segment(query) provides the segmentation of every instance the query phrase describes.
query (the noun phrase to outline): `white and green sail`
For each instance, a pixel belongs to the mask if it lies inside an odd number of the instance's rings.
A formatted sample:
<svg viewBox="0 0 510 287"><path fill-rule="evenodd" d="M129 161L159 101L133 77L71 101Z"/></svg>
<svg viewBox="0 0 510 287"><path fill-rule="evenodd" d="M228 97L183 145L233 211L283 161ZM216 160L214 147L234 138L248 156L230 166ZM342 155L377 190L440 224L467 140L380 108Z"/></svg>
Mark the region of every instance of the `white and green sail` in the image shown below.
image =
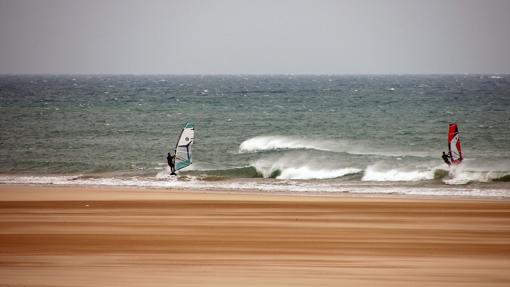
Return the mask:
<svg viewBox="0 0 510 287"><path fill-rule="evenodd" d="M178 139L175 150L175 169L178 170L182 169L192 164L192 152L191 147L193 143L194 139L194 128L193 123L186 123L186 124L181 133Z"/></svg>

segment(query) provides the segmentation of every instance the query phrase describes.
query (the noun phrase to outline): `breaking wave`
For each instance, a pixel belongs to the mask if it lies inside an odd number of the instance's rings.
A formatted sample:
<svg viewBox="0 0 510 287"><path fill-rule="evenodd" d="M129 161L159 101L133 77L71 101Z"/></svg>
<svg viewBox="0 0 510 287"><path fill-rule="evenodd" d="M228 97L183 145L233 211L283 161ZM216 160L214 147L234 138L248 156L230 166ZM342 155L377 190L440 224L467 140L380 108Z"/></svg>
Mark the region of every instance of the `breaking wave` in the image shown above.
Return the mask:
<svg viewBox="0 0 510 287"><path fill-rule="evenodd" d="M324 169L315 169L308 166L292 167L277 167L273 166L268 168L260 167L256 168L265 178L288 179L298 179L302 180L315 179L330 179L342 177L359 173L363 170L355 168Z"/></svg>
<svg viewBox="0 0 510 287"><path fill-rule="evenodd" d="M431 180L435 178L435 170L420 170L398 169L384 169L380 168L376 165L371 165L366 168L362 177L362 181L416 181Z"/></svg>
<svg viewBox="0 0 510 287"><path fill-rule="evenodd" d="M326 151L330 151L334 150L331 147L332 143L330 142L308 140L300 138L285 136L257 136L244 141L240 144L239 151L241 153L255 152L272 150L285 149L312 149Z"/></svg>
<svg viewBox="0 0 510 287"><path fill-rule="evenodd" d="M383 168L376 164L367 167L364 171L361 180L364 181L395 181L410 182L423 181L438 180L447 185L463 185L471 183L506 182L510 181L510 171L473 170L468 167L463 166L453 167L448 170L443 169L438 166L418 169L414 168Z"/></svg>
<svg viewBox="0 0 510 287"><path fill-rule="evenodd" d="M448 177L443 180L445 184L456 185L461 185L470 183L475 182L480 182L484 183L489 182L506 182L510 181L510 175L508 172L494 171L474 171L466 170L461 167L457 169L450 170Z"/></svg>
<svg viewBox="0 0 510 287"><path fill-rule="evenodd" d="M309 179L328 179L341 177L360 173L362 169L352 168L322 169L316 169L306 165L293 167L291 166L277 166L279 165L265 166L257 164L254 166L250 166L227 169L209 170L184 172L180 174L194 176L204 180L211 181L225 180L231 178L263 178L286 179L300 179L304 180ZM170 177L168 175L169 172L165 171L156 177L161 179Z"/></svg>
<svg viewBox="0 0 510 287"><path fill-rule="evenodd" d="M342 177L349 175L360 173L362 169L358 167L343 163L336 158L328 154L321 153L316 151L304 153L296 151L292 151L282 154L272 154L258 159L251 164L264 178L289 179L330 179Z"/></svg>
<svg viewBox="0 0 510 287"><path fill-rule="evenodd" d="M358 141L338 140L324 139L320 140L310 139L302 137L277 135L270 136L257 136L246 140L241 143L239 147L239 153L250 153L279 150L287 150L304 149L329 152L344 153L355 155L372 155L390 157L405 157L409 156L422 158L431 156L430 152L403 150L402 146L398 148L394 147L376 148L370 146L369 142L360 140Z"/></svg>

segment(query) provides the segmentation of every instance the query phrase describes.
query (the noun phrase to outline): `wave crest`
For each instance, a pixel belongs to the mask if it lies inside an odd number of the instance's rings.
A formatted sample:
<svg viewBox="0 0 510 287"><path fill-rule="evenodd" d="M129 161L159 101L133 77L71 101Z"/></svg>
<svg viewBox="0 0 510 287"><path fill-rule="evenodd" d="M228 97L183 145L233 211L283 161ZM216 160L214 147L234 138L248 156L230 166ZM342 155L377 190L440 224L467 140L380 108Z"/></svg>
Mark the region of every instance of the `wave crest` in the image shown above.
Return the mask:
<svg viewBox="0 0 510 287"><path fill-rule="evenodd" d="M372 147L370 142L366 140L354 140L326 139L318 137L310 137L308 138L295 136L274 135L270 136L257 136L244 141L240 144L238 153L250 153L277 150L291 150L302 149L340 153L345 153L350 155L396 157L405 157L409 156L422 158L427 157L434 156L434 153L419 151L407 150L402 147L390 147L384 146Z"/></svg>
<svg viewBox="0 0 510 287"><path fill-rule="evenodd" d="M327 142L309 140L301 138L284 136L257 136L244 141L240 144L239 151L241 153L255 152L272 150L285 149L312 149L326 151L332 151Z"/></svg>
<svg viewBox="0 0 510 287"><path fill-rule="evenodd" d="M358 173L362 171L361 169L353 168L344 168L328 170L329 169L313 169L307 166L302 166L296 168L292 167L290 168L286 168L280 171L280 175L275 178L280 179L328 179L341 177Z"/></svg>

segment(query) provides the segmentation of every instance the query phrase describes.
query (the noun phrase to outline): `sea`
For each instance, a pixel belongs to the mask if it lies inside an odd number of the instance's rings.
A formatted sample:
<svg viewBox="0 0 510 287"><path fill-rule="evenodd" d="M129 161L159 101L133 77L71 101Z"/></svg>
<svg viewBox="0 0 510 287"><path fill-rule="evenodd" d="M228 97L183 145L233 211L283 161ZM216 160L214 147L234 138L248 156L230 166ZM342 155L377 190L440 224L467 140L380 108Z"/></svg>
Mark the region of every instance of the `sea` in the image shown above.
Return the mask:
<svg viewBox="0 0 510 287"><path fill-rule="evenodd" d="M295 194L337 194L370 195L391 194L417 196L510 198L510 75L0 75L0 184L33 184L143 187L161 190L219 190L249 192L271 192ZM166 162L167 152L173 152L179 133L188 121L195 125L195 137L192 149L193 164L172 177ZM450 168L441 159L442 152L447 150L448 123L458 123L464 160L460 165Z"/></svg>

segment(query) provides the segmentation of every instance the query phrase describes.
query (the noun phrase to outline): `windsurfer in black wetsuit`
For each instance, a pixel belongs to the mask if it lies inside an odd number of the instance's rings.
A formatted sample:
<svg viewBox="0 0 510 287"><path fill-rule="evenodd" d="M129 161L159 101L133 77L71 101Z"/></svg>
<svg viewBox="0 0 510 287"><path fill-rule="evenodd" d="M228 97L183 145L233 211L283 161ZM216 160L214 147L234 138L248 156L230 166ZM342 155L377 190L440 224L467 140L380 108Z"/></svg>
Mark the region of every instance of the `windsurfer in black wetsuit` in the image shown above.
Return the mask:
<svg viewBox="0 0 510 287"><path fill-rule="evenodd" d="M169 166L171 170L171 175L176 175L175 170L175 156L174 156L169 153L168 153L167 157L167 161Z"/></svg>
<svg viewBox="0 0 510 287"><path fill-rule="evenodd" d="M449 159L449 157L443 150L443 152L442 156L441 156L445 163L449 166L451 165L451 163Z"/></svg>

